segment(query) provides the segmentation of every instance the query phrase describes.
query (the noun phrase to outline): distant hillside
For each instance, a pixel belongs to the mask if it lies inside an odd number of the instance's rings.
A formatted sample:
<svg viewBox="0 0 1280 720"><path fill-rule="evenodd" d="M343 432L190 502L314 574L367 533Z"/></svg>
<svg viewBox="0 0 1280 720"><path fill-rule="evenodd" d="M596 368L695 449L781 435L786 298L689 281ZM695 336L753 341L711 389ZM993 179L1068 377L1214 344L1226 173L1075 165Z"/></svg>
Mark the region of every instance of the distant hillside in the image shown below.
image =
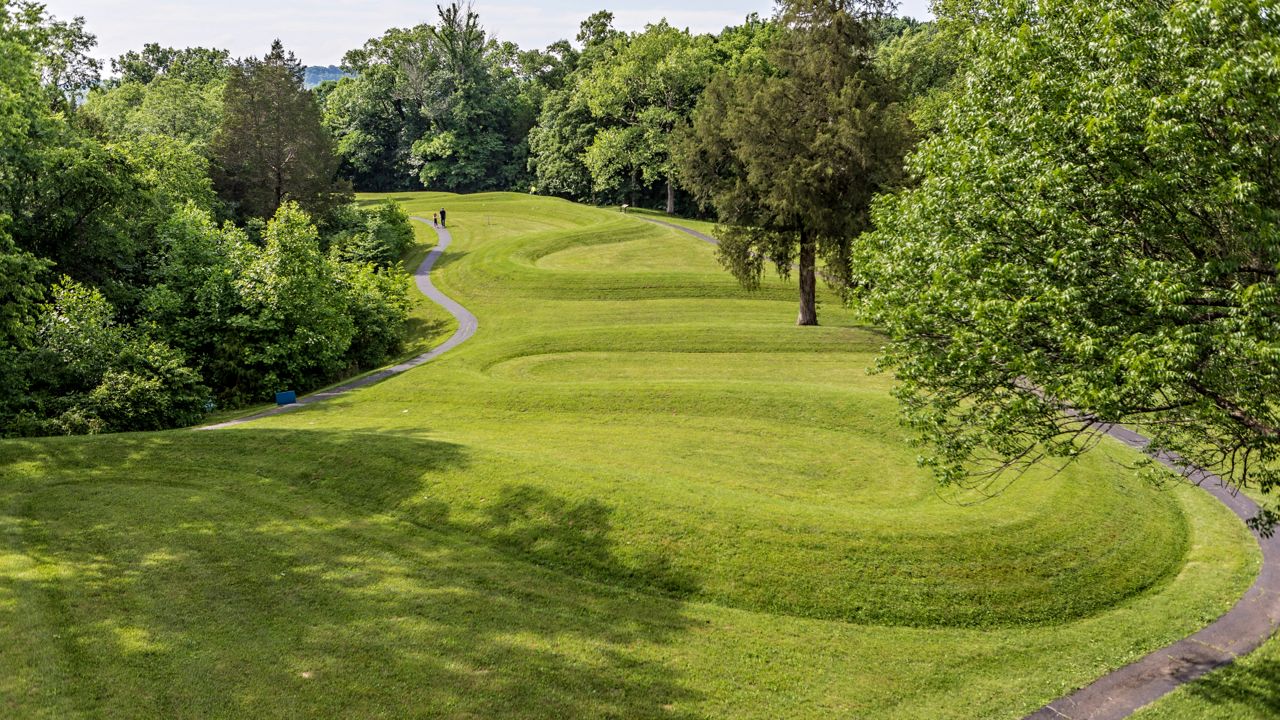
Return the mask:
<svg viewBox="0 0 1280 720"><path fill-rule="evenodd" d="M307 89L313 88L326 81L333 80L338 80L352 75L343 71L339 66L309 66L305 68L304 85Z"/></svg>

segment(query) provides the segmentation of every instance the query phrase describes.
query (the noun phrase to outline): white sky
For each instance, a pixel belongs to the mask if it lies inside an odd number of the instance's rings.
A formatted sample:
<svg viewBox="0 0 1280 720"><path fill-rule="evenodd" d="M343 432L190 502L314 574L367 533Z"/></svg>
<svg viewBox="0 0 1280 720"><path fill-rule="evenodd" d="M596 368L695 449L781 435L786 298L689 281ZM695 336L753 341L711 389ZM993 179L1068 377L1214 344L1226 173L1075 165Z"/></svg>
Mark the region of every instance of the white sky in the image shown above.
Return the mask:
<svg viewBox="0 0 1280 720"><path fill-rule="evenodd" d="M228 49L236 57L264 54L276 36L307 65L337 64L345 52L392 27L405 27L436 20L435 2L408 0L380 0L376 2L341 2L333 0L226 0L216 3L182 0L163 2L152 0L43 0L50 13L62 19L84 15L89 32L98 35L97 56L111 58L149 42L175 47L203 46ZM772 11L772 0L656 0L647 3L598 0L558 0L529 5L503 0L475 0L483 26L503 40L513 41L525 48L542 47L558 39L573 39L581 20L598 9L610 9L616 16L615 25L624 30L638 30L665 17L671 24L698 32L717 32L726 25L737 24L752 11L768 17ZM923 19L928 17L928 0L900 0L899 13Z"/></svg>

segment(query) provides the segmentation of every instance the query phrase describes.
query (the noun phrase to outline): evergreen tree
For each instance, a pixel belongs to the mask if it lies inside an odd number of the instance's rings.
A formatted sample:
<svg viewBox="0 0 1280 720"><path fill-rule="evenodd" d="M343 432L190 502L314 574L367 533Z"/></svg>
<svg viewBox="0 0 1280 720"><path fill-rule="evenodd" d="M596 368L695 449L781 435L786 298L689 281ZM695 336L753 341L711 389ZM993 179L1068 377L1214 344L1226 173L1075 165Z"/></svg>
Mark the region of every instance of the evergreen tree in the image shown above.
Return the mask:
<svg viewBox="0 0 1280 720"><path fill-rule="evenodd" d="M720 72L700 100L690 129L683 133L677 153L684 185L704 204L715 208L721 222L719 254L721 262L747 287L758 286L766 261L772 261L781 275L788 277L794 265L799 275L800 305L798 325L817 325L816 277L819 255L825 262L827 280L843 291L848 286L850 241L868 226L869 206L874 195L897 180L907 142L907 124L892 87L880 79L873 64L874 22L884 16L885 5L877 0L791 0L782 7L776 21L782 27L768 54L769 66Z"/></svg>
<svg viewBox="0 0 1280 720"><path fill-rule="evenodd" d="M230 69L226 82L222 123L212 140L211 153L214 160L213 178L219 194L237 219L271 218L286 201L293 200L313 216L323 216L347 197L336 177L338 165L331 137L321 122L320 110L312 94L303 88L303 65L277 39L266 57L242 60Z"/></svg>

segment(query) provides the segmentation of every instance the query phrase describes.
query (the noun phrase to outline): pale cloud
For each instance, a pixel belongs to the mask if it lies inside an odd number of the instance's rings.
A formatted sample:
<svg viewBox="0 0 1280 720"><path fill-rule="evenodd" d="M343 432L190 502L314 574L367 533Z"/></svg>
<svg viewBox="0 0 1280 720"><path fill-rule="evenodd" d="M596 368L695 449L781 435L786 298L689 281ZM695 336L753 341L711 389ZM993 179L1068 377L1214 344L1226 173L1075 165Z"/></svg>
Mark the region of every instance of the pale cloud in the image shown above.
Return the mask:
<svg viewBox="0 0 1280 720"><path fill-rule="evenodd" d="M282 0L224 0L220 3L140 0L44 0L51 13L64 19L85 15L89 31L99 36L98 56L113 57L152 41L175 47L200 46L225 48L235 56L262 55L277 36L306 63L323 65L338 63L344 53L393 27L405 27L435 20L435 3L416 0L381 0L377 2L354 2ZM700 32L717 32L725 26L740 23L751 11L766 16L772 13L772 0L691 0L677 4L608 3L604 0L564 0L536 5L477 0L476 8L485 27L501 39L512 41L523 47L541 47L559 39L573 39L581 19L606 6L616 15L616 26L624 30L638 30L665 17L672 25ZM927 17L927 0L902 2L900 12L918 17Z"/></svg>

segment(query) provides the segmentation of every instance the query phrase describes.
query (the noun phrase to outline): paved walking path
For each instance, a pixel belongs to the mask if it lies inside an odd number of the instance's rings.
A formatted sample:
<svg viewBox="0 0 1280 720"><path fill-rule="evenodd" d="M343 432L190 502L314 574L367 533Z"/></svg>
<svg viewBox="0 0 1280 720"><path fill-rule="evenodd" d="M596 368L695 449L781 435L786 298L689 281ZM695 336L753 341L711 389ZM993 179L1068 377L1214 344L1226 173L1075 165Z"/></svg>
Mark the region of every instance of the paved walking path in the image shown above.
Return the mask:
<svg viewBox="0 0 1280 720"><path fill-rule="evenodd" d="M637 216L640 220L676 229L688 234L712 245L719 245L718 240L701 232L682 226L668 222L642 216Z"/></svg>
<svg viewBox="0 0 1280 720"><path fill-rule="evenodd" d="M435 288L431 281L429 273L451 243L451 235L447 229L433 226L439 238L438 244L426 257L414 274L415 281L420 291L429 298L449 311L459 322L458 328L448 340L429 351L404 362L339 385L299 398L297 403L274 408L225 422L197 428L203 430L211 430L235 426L263 418L291 411L303 406L325 401L359 388L371 385L435 359L473 336L478 328L478 320L471 312ZM426 218L412 217L415 221L430 224Z"/></svg>
<svg viewBox="0 0 1280 720"><path fill-rule="evenodd" d="M1238 603L1219 619L1193 635L1153 652L1137 661L1107 674L1082 689L1056 700L1029 716L1024 720L1120 720L1177 688L1229 663L1259 647L1280 629L1280 534L1266 539L1254 533L1263 553L1263 563L1259 576ZM1155 459L1198 484L1245 521L1257 516L1259 508L1252 500L1228 488L1219 477L1200 469L1187 469L1175 456L1157 452ZM1106 429L1108 435L1137 450L1146 452L1149 440L1140 434L1118 426L1111 426ZM639 219L677 229L706 242L717 244L714 238L682 226L641 216Z"/></svg>
<svg viewBox="0 0 1280 720"><path fill-rule="evenodd" d="M1029 716L1026 720L1120 720L1184 684L1226 665L1262 645L1280 628L1280 535L1264 538L1254 533L1263 553L1263 564L1257 579L1236 605L1213 623L1191 636L1153 652L1139 660L1105 675L1088 686L1055 701ZM1200 469L1189 469L1168 453L1157 453L1152 456L1166 466L1189 477L1245 521L1257 515L1259 507L1244 495L1232 492L1217 476ZM1149 441L1144 436L1122 427L1110 426L1105 432L1128 446L1145 452Z"/></svg>

